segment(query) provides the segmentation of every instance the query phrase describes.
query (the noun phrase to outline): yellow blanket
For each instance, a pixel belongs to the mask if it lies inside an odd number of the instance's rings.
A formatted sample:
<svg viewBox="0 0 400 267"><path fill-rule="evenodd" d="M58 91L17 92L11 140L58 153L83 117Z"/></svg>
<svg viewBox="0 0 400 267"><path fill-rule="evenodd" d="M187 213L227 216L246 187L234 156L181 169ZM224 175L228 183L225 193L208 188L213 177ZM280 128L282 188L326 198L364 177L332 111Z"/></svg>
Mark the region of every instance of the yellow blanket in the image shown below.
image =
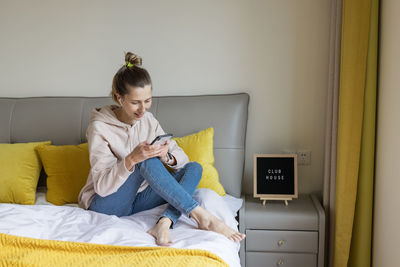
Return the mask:
<svg viewBox="0 0 400 267"><path fill-rule="evenodd" d="M160 247L138 247L107 245L63 241L47 240L21 237L0 233L0 266L86 266L93 266L97 267L104 266L152 266L150 267L163 266L171 267L180 266L184 267L191 266L228 266L224 261L214 254L207 251L195 249L183 249Z"/></svg>

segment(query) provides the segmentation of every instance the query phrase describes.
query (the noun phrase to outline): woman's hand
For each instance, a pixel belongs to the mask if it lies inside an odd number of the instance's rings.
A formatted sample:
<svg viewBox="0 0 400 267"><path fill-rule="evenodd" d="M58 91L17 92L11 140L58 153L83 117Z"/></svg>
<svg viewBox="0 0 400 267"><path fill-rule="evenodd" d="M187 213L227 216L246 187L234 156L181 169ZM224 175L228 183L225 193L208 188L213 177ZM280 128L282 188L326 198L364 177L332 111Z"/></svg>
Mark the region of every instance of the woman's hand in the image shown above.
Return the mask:
<svg viewBox="0 0 400 267"><path fill-rule="evenodd" d="M168 152L169 145L169 141L168 139L164 145L160 145L161 149L160 155L157 156L161 159L163 160L161 161L168 162L169 160L169 158L167 154Z"/></svg>
<svg viewBox="0 0 400 267"><path fill-rule="evenodd" d="M167 140L167 143L163 145L150 145L148 142L144 141L146 142L139 143L135 148L125 159L125 164L127 169L131 171L132 167L138 163L142 162L149 158L158 157L165 159L166 159L168 150L168 146L169 142Z"/></svg>
<svg viewBox="0 0 400 267"><path fill-rule="evenodd" d="M149 158L157 157L161 157L167 153L168 149L168 144L164 145L151 145L147 142L142 142L136 146L134 150L130 153L131 159L137 163L144 161Z"/></svg>
<svg viewBox="0 0 400 267"><path fill-rule="evenodd" d="M159 156L162 160L164 162L171 166L173 166L177 164L175 157L171 154L170 153L168 156L168 146L170 141L168 140L164 146L165 146L165 150L162 151L162 156ZM169 155L172 157L170 159Z"/></svg>

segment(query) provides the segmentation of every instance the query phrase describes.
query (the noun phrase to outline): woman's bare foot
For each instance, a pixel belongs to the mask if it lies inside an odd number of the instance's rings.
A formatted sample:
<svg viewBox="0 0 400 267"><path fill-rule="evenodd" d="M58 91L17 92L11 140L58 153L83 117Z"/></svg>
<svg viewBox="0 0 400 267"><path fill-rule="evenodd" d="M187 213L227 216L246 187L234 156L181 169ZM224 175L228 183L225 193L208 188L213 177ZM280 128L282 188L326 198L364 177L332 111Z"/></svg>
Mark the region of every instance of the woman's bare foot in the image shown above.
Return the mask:
<svg viewBox="0 0 400 267"><path fill-rule="evenodd" d="M245 238L245 235L236 231L228 226L223 222L202 207L198 206L189 215L196 220L198 224L200 229L213 231L221 234L225 236L229 239L235 242L239 242Z"/></svg>
<svg viewBox="0 0 400 267"><path fill-rule="evenodd" d="M146 232L150 234L156 239L156 243L161 246L168 246L172 244L172 242L170 238L170 234L169 230L172 223L172 222L169 218L163 217L157 222L157 223L154 227Z"/></svg>

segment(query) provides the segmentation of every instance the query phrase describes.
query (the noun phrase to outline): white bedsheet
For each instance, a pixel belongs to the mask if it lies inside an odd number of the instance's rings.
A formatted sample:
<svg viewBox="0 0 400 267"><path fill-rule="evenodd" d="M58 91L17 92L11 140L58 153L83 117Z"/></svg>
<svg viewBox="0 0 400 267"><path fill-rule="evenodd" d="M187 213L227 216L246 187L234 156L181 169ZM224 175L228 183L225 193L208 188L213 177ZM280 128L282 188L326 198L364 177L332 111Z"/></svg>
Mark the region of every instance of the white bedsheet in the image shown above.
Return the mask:
<svg viewBox="0 0 400 267"><path fill-rule="evenodd" d="M38 192L35 205L0 204L0 232L13 235L44 239L119 245L134 246L157 246L153 237L146 233L155 223L159 216L164 210L166 205L125 217L110 216L78 208L74 205L56 206L46 202L44 192ZM193 249L204 249L216 254L231 266L241 266L238 254L240 244L231 241L222 235L209 231L199 230L195 221L185 216L181 216L176 225L171 231L171 236L173 243L170 247ZM204 207L222 220L231 227L237 230L237 223L235 216L242 203L241 200L231 196L221 197L213 191L206 189L197 189L193 197Z"/></svg>

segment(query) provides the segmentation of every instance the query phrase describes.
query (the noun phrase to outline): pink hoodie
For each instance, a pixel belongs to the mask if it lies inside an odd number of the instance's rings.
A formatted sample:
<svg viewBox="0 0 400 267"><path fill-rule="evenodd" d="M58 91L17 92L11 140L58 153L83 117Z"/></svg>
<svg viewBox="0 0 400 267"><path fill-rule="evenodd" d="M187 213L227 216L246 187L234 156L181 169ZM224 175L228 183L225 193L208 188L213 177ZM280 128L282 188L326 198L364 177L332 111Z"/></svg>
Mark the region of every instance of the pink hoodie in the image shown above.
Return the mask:
<svg viewBox="0 0 400 267"><path fill-rule="evenodd" d="M150 142L157 136L165 133L156 118L150 112L146 112L140 120L134 122L132 126L118 120L113 110L119 107L116 105L111 105L93 109L90 115L90 122L87 129L86 134L88 142L90 162L91 167L86 184L82 189L78 198L80 208L88 209L95 193L103 197L111 194L117 191L130 175L135 171L135 166L131 171L126 168L125 163L125 157L141 142L146 141ZM175 141L171 140L169 147L169 152L175 157L177 164L170 167L176 170L181 168L189 161L187 156L181 148L177 145ZM144 181L137 192L142 191L149 185Z"/></svg>

